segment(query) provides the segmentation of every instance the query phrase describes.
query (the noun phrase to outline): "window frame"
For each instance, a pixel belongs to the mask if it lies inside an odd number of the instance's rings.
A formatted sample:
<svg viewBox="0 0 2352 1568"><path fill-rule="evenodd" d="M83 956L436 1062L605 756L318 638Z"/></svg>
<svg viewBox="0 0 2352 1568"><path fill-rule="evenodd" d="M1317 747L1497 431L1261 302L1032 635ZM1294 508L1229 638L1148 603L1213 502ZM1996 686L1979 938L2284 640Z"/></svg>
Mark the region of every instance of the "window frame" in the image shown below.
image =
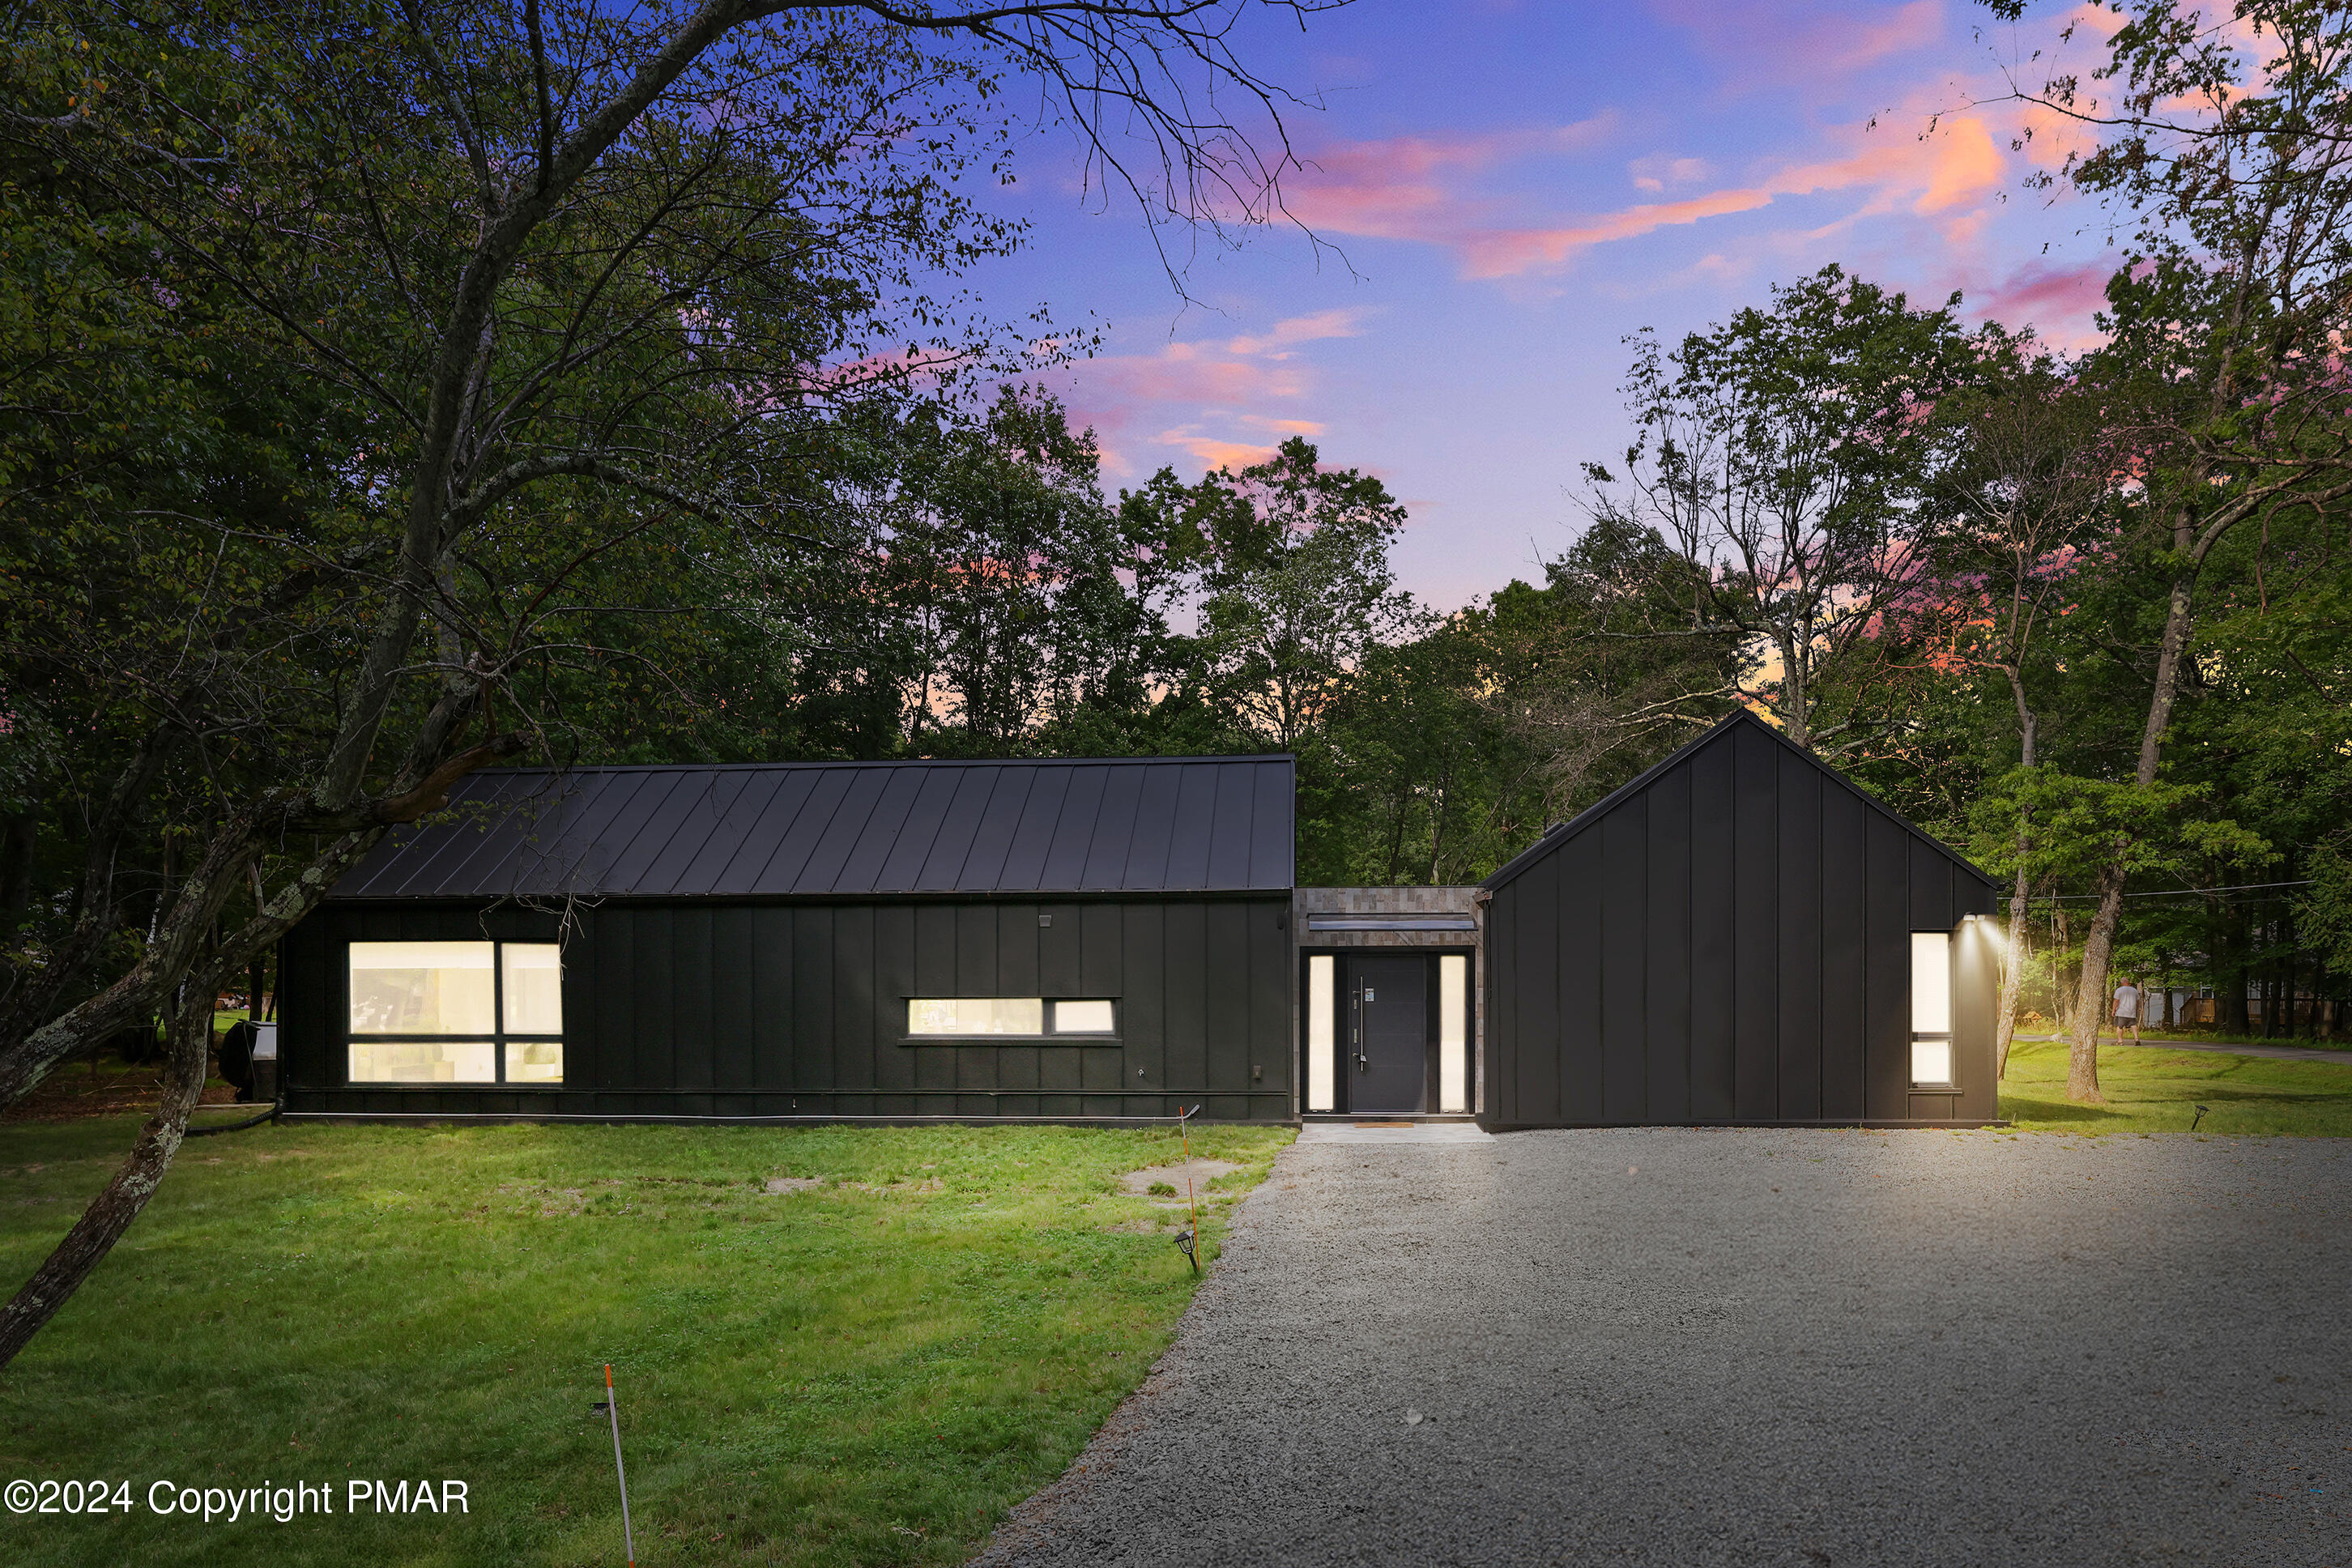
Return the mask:
<svg viewBox="0 0 2352 1568"><path fill-rule="evenodd" d="M1958 1003L1956 943L1952 933L1914 930L1910 934L1912 957L1910 987L1913 1027L1909 1037L1910 1052L1906 1064L1910 1090L1926 1093L1951 1093L1960 1090L1958 1044L1953 1015ZM1921 937L1937 937L1944 942L1945 978L1942 995L1944 1029L1919 1030L1919 999L1916 993L1919 973L1918 949ZM1947 1077L1939 1081L1917 1077L1919 1045L1943 1046Z"/></svg>
<svg viewBox="0 0 2352 1568"><path fill-rule="evenodd" d="M900 1043L910 1046L944 1045L965 1047L997 1045L1034 1046L1042 1044L1107 1045L1123 1042L1123 998L1116 995L1050 996L942 996L908 994L900 999L907 1008ZM946 1001L1033 1001L1040 1003L1043 1029L1036 1034L916 1032L911 1028L911 1009L917 1003ZM1111 1007L1111 1027L1107 1031L1061 1030L1055 1026L1060 1005L1076 1002L1099 1002Z"/></svg>
<svg viewBox="0 0 2352 1568"><path fill-rule="evenodd" d="M562 994L563 964L561 942L467 937L454 941L491 947L492 1028L486 1032L357 1031L351 1027L352 948L392 944L384 939L352 939L343 942L343 993L341 1012L344 1085L353 1089L529 1091L562 1089L567 1079L514 1079L508 1076L509 1045L554 1044L561 1048L567 1044L568 1030L555 1033L509 1031L507 1026L505 949L510 946L554 947L557 951L558 994ZM481 1079L382 1079L355 1078L352 1070L352 1049L358 1044L425 1044L484 1041L490 1043L494 1077ZM453 939L416 938L416 942L442 942Z"/></svg>

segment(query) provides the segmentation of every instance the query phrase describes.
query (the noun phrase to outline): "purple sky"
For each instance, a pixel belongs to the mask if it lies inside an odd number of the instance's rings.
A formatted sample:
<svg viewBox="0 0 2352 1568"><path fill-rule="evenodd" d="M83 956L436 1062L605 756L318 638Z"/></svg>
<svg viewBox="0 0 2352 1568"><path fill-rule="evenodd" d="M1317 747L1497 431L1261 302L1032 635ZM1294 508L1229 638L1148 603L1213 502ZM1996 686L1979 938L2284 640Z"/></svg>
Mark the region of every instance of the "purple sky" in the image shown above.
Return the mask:
<svg viewBox="0 0 2352 1568"><path fill-rule="evenodd" d="M1044 299L1066 324L1094 317L1108 328L1103 353L1052 378L1102 440L1112 490L1170 463L1188 480L1215 463L1250 461L1293 430L1315 438L1327 463L1380 473L1412 513L1397 561L1407 587L1444 608L1526 575L1573 537L1577 462L1622 451L1628 434L1617 391L1629 357L1620 340L1644 325L1675 335L1766 299L1768 287L1834 261L1928 303L1961 289L1966 309L2072 343L2085 334L2111 252L2103 215L2088 203L2025 189L2027 176L2055 164L2074 132L2001 102L2006 63L2037 85L2053 59L2089 69L2110 16L2088 12L2073 44L2057 41L2070 13L2037 12L2013 29L1962 0L1645 0L1616 5L1365 0L1297 34L1265 34L1275 75L1323 92L1328 110L1296 116L1292 140L1315 167L1289 183L1291 210L1342 255L1320 254L1297 231L1259 230L1239 252L1200 254L1179 300L1133 207L1083 202L1066 140L1034 142L1011 204L1036 226L1030 253L977 280L1003 314Z"/></svg>

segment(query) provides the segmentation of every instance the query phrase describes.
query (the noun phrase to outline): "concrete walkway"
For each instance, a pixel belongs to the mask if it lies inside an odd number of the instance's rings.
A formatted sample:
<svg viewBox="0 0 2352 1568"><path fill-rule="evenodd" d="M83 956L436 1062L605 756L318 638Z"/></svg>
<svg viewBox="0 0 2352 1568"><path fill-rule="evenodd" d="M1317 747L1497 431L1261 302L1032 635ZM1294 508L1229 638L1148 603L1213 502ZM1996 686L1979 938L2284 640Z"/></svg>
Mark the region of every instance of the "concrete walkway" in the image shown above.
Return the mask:
<svg viewBox="0 0 2352 1568"><path fill-rule="evenodd" d="M2128 1040L2120 1041L2103 1034L2100 1043L2102 1049L2122 1047L2183 1049L2262 1057L2278 1059L2321 1061L2341 1066L2352 1066L2352 1050L2334 1050L2319 1048L2148 1037L2136 1043ZM2048 1042L2060 1037L2047 1035L2020 1035L2014 1037L2021 1041Z"/></svg>
<svg viewBox="0 0 2352 1568"><path fill-rule="evenodd" d="M1334 1144L1492 1145L1495 1137L1471 1122L1383 1123L1370 1120L1360 1123L1307 1122L1302 1127L1297 1142L1305 1145Z"/></svg>
<svg viewBox="0 0 2352 1568"><path fill-rule="evenodd" d="M1649 1130L1511 1133L1480 1143L1302 1142L1254 1194L1170 1352L1061 1481L1018 1509L980 1561L1004 1565L1622 1563L1737 1568L1907 1565L2343 1564L2352 1561L2352 1385L2345 1314L2352 1286L2352 1142L1851 1131Z"/></svg>

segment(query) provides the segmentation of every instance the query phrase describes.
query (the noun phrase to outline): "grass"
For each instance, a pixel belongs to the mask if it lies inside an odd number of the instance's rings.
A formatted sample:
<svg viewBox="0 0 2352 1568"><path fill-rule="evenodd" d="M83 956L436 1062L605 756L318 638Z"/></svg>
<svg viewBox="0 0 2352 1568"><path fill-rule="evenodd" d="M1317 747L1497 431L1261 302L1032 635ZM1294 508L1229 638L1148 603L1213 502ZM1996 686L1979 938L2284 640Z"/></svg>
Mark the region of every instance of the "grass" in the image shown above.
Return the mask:
<svg viewBox="0 0 2352 1568"><path fill-rule="evenodd" d="M2199 1026L2157 1026L2149 1023L2141 1028L2144 1039L2179 1040L2218 1045L2260 1045L2352 1053L2352 1039L2326 1037L2314 1037L2300 1034L2268 1037L2258 1034L2237 1034L2221 1032ZM2112 1022L2102 1025L2102 1043L2112 1043L2116 1035ZM2047 1024L2019 1037L2060 1038L2047 1032Z"/></svg>
<svg viewBox="0 0 2352 1568"><path fill-rule="evenodd" d="M822 1564L960 1563L1011 1505L1058 1473L1163 1349L1193 1288L1169 1212L1118 1190L1118 1173L1180 1158L1173 1132L1053 1128L270 1127L189 1144L150 1210L47 1331L0 1378L0 1480L81 1477L228 1488L325 1481L368 1478L467 1481L470 1512L194 1522L152 1516L0 1516L0 1559L12 1563L619 1563L622 1540L600 1366L615 1364L640 1563ZM0 1269L13 1287L45 1254L131 1142L134 1118L0 1127ZM1290 1136L1281 1129L1201 1128L1192 1149L1244 1167L1212 1185L1202 1254L1213 1259L1226 1212ZM817 1178L821 1186L770 1193L776 1177Z"/></svg>
<svg viewBox="0 0 2352 1568"><path fill-rule="evenodd" d="M2093 1132L2189 1131L2199 1103L2211 1107L2197 1130L2203 1133L2352 1136L2352 1065L2105 1044L2099 1052L2099 1076L2105 1106L2075 1105L2066 1100L2067 1048L2063 1042L2031 1043L2021 1040L2013 1048L2000 1098L2001 1115L2030 1130Z"/></svg>

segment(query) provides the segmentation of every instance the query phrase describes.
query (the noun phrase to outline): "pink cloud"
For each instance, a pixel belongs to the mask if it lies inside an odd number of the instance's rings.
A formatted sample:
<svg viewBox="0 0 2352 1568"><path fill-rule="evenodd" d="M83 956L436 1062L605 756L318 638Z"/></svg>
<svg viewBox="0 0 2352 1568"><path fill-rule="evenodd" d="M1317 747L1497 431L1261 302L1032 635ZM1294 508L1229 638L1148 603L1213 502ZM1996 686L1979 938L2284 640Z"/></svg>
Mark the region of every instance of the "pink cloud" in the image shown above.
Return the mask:
<svg viewBox="0 0 2352 1568"><path fill-rule="evenodd" d="M1977 314L2019 327L2032 325L2042 339L2063 348L2084 348L2097 339L2091 317L2105 303L2105 288L2115 268L2111 264L2096 261L2062 266L2035 261L2017 269L1974 300Z"/></svg>
<svg viewBox="0 0 2352 1568"><path fill-rule="evenodd" d="M1170 342L1149 353L1111 354L1076 363L1068 369L1072 416L1097 432L1106 470L1133 475L1147 460L1139 448L1156 445L1186 452L1207 466L1259 462L1274 449L1265 437L1320 437L1325 426L1318 421L1292 416L1278 406L1310 395L1317 378L1301 345L1360 335L1369 310L1346 306L1284 319L1264 329L1226 339ZM1122 441L1153 408L1159 420L1179 418L1173 426Z"/></svg>
<svg viewBox="0 0 2352 1568"><path fill-rule="evenodd" d="M1857 149L1843 157L1790 164L1751 181L1668 201L1650 202L1552 226L1513 223L1499 197L1464 193L1456 184L1423 177L1439 155L1418 140L1360 143L1317 159L1323 176L1302 189L1291 205L1305 221L1326 231L1441 245L1456 252L1466 276L1494 279L1559 267L1583 249L1713 218L1758 210L1783 198L1859 189L1866 195L1863 213L1907 206L1918 216L1955 222L2001 182L2007 163L1986 121L1971 114L1945 118L1936 134L1922 137L1849 127L1841 134ZM1475 147L1446 151L1456 168L1478 168L1481 159L1499 158L1507 138L1486 138Z"/></svg>
<svg viewBox="0 0 2352 1568"><path fill-rule="evenodd" d="M1737 71L1736 88L1791 81L1815 84L1849 74L1891 57L1937 43L1944 30L1939 0L1915 0L1892 11L1874 10L1864 14L1793 4L1789 0L1654 0L1653 8L1662 18L1688 31L1702 52L1731 63Z"/></svg>
<svg viewBox="0 0 2352 1568"><path fill-rule="evenodd" d="M1274 456L1274 446L1224 440L1201 433L1196 427L1184 426L1160 432L1155 438L1160 445L1174 447L1189 453L1207 468L1242 468L1262 462Z"/></svg>
<svg viewBox="0 0 2352 1568"><path fill-rule="evenodd" d="M1360 321L1366 311L1356 308L1339 308L1278 321L1263 335L1234 337L1225 346L1228 353L1238 355L1262 355L1277 360L1289 358L1297 343L1361 335Z"/></svg>

